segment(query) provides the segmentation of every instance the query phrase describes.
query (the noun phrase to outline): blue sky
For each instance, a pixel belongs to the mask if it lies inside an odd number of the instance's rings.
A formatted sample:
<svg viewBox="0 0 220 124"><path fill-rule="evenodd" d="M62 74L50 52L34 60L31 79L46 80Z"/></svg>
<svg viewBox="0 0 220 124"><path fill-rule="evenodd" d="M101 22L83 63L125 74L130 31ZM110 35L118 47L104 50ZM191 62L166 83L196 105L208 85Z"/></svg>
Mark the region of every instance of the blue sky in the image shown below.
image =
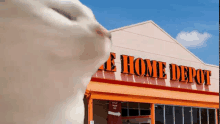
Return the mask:
<svg viewBox="0 0 220 124"><path fill-rule="evenodd" d="M161 0L138 0L138 2L131 0L85 0L81 0L81 2L93 10L97 20L105 27L109 30L141 22L149 20L152 20L174 38L176 39L194 54L207 64L219 65L219 1L217 0L168 0L169 1Z"/></svg>

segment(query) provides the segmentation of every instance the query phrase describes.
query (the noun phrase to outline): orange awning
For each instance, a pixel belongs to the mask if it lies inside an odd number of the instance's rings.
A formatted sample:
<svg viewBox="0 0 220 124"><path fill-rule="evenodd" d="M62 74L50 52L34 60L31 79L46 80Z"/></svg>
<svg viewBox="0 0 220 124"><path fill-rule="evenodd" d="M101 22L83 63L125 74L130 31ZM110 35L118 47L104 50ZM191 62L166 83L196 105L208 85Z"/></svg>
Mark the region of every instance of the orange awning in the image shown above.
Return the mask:
<svg viewBox="0 0 220 124"><path fill-rule="evenodd" d="M186 106L207 107L212 108L218 108L219 106L219 96L215 95L210 95L194 93L190 93L184 92L174 91L159 89L132 86L116 84L105 83L101 82L96 82L92 81L88 84L87 89L91 94L91 98L96 99L111 100L140 102L150 103L163 104L177 105Z"/></svg>

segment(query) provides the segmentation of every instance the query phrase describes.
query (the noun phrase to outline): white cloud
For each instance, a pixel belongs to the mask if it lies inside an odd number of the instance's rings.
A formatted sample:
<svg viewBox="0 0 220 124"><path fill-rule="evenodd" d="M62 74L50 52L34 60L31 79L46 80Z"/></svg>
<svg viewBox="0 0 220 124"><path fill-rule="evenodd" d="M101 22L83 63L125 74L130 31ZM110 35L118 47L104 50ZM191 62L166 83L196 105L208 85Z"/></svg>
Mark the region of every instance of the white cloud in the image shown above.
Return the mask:
<svg viewBox="0 0 220 124"><path fill-rule="evenodd" d="M177 35L176 40L184 46L188 48L201 47L207 46L206 45L207 38L208 40L211 36L212 35L206 32L202 33L204 34L198 32L198 31L185 32L183 31L178 34Z"/></svg>

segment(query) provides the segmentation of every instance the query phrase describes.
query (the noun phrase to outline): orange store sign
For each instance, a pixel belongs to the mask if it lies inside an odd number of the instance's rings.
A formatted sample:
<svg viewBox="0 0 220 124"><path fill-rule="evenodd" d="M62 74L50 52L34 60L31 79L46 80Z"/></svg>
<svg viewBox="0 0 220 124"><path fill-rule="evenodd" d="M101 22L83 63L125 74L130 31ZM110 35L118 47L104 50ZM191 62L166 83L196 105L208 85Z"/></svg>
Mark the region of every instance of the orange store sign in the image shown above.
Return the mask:
<svg viewBox="0 0 220 124"><path fill-rule="evenodd" d="M149 77L164 79L167 79L167 75L165 71L166 66L166 62L164 62L153 60L138 58L134 59L134 57L132 56L122 55L120 56L121 62L121 73L125 74L129 74L133 75ZM196 83L200 85L203 84L207 85L211 85L210 81L211 71L208 70L196 69L192 67L182 66L183 65L170 64L170 80L177 81L192 83L194 78L196 82ZM116 55L115 53L111 53L109 59L98 69L107 71L114 72L116 71L116 68L114 60L116 59Z"/></svg>

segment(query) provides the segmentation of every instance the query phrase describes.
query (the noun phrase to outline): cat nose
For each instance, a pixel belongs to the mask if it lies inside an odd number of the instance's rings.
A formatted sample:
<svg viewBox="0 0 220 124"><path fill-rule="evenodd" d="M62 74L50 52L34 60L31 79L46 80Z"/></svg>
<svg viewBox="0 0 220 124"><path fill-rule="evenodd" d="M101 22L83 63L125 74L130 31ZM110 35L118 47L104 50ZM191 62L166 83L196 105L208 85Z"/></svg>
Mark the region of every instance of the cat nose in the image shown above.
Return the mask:
<svg viewBox="0 0 220 124"><path fill-rule="evenodd" d="M100 26L96 29L96 33L101 36L105 36L109 38L110 40L111 38L111 34L108 30L101 26Z"/></svg>

